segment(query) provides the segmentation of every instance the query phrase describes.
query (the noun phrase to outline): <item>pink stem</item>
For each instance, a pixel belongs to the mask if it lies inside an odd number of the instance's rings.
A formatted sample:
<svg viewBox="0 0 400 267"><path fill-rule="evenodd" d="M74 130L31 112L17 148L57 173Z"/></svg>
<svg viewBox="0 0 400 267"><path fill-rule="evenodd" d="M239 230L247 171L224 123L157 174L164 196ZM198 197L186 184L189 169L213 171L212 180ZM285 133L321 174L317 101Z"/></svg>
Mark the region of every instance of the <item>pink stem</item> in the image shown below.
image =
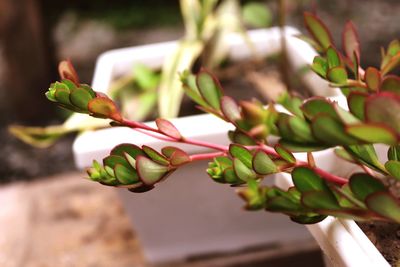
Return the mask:
<svg viewBox="0 0 400 267"><path fill-rule="evenodd" d="M204 147L206 147L224 152L228 151L230 149L226 146L221 145L205 142L203 141L186 138L184 138L177 142L180 142L193 145Z"/></svg>
<svg viewBox="0 0 400 267"><path fill-rule="evenodd" d="M143 134L147 135L156 139L157 139L168 142L176 142L176 140L172 138L165 136L163 136L159 134L154 134L148 131L138 128L133 128L133 130L135 130Z"/></svg>
<svg viewBox="0 0 400 267"><path fill-rule="evenodd" d="M212 159L219 156L223 156L226 155L226 152L222 152L222 151L220 152L216 152L200 154L192 155L190 157L191 161L204 160Z"/></svg>
<svg viewBox="0 0 400 267"><path fill-rule="evenodd" d="M161 133L160 132L158 129L154 128L151 127L146 125L146 124L134 121L131 121L129 120L124 119L120 122L124 125L131 128L137 129L141 129L158 133L163 135L165 134Z"/></svg>
<svg viewBox="0 0 400 267"><path fill-rule="evenodd" d="M366 166L361 164L358 166L362 166L360 167L368 174L372 176L374 176L374 174L372 170Z"/></svg>
<svg viewBox="0 0 400 267"><path fill-rule="evenodd" d="M172 142L184 143L198 146L205 147L221 151L226 151L229 149L225 146L220 145L192 139L186 138L177 139L167 136L163 133L161 132L157 129L146 125L146 124L128 120L124 119L123 118L122 123L122 124L126 126L148 135L155 138L165 141ZM155 135L149 132L153 132L158 134L160 135Z"/></svg>
<svg viewBox="0 0 400 267"><path fill-rule="evenodd" d="M122 124L129 127L134 129L140 132L163 141L183 143L188 144L219 150L221 152L216 152L203 154L199 154L190 156L193 161L198 160L209 159L213 158L217 156L225 155L229 148L229 147L197 140L186 138L177 139L167 136L163 133L156 129L139 122L131 121L123 119ZM342 177L337 176L329 173L319 168L313 167L314 171L323 178L328 181L337 183L341 185L346 184L348 180ZM261 144L257 146L248 146L247 149L261 149L266 153L275 157L279 157L279 154L271 147L264 144ZM295 166L308 166L308 163L303 161L297 161ZM150 133L152 132L157 133L157 135Z"/></svg>

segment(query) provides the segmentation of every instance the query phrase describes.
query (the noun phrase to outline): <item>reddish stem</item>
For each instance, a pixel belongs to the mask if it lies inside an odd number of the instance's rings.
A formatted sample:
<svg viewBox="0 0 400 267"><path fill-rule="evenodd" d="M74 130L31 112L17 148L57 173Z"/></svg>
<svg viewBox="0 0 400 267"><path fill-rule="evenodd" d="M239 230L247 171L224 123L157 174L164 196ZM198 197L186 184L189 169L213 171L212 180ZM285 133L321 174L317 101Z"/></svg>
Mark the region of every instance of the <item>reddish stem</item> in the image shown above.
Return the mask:
<svg viewBox="0 0 400 267"><path fill-rule="evenodd" d="M191 160L194 161L198 160L211 159L217 156L225 155L228 150L229 152L229 147L198 140L191 139L187 138L176 139L166 135L157 129L138 122L123 119L121 123L126 126L134 129L140 132L163 141L174 142L189 144L219 150L220 152L207 153L203 154L199 154L190 156ZM319 175L323 178L328 181L334 182L341 185L345 184L349 181L342 177L331 174L319 168L315 167L312 169ZM261 144L257 146L247 146L248 149L260 149L272 156L276 157L280 157L278 153L271 147L264 144ZM306 166L310 167L307 162L301 161L297 161L295 166ZM153 135L151 132L157 133Z"/></svg>
<svg viewBox="0 0 400 267"><path fill-rule="evenodd" d="M143 129L137 128L132 128L132 129L137 131L143 134L147 135L156 139L168 142L176 142L176 140L170 137L164 136L163 136L160 134L154 134L151 132L147 131Z"/></svg>
<svg viewBox="0 0 400 267"><path fill-rule="evenodd" d="M219 156L223 156L226 155L226 152L211 152L213 153L208 153L192 155L190 157L191 161L206 160L212 159Z"/></svg>
<svg viewBox="0 0 400 267"><path fill-rule="evenodd" d="M212 143L205 142L203 141L186 138L183 138L179 140L176 142L180 142L184 143L198 146L205 147L217 150L224 152L228 151L230 149L226 146L220 145Z"/></svg>
<svg viewBox="0 0 400 267"><path fill-rule="evenodd" d="M205 147L221 151L227 151L228 149L226 146L210 143L203 141L195 140L187 138L176 139L172 137L168 136L167 136L156 128L153 128L143 123L123 119L121 122L124 125L131 128L155 138L165 141L182 143ZM159 134L160 136L152 134L151 132L153 132Z"/></svg>
<svg viewBox="0 0 400 267"><path fill-rule="evenodd" d="M143 123L138 122L134 121L126 120L127 119L122 119L121 123L126 126L135 129L141 129L158 133L163 135L165 135L158 130L159 129L153 128Z"/></svg>

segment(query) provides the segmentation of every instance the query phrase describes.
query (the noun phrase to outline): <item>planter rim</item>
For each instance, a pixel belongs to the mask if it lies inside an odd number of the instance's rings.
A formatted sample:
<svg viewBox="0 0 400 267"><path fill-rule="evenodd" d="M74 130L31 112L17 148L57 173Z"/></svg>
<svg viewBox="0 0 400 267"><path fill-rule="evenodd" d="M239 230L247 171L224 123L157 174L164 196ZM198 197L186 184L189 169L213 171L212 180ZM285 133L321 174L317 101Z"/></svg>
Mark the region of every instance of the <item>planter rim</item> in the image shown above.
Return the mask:
<svg viewBox="0 0 400 267"><path fill-rule="evenodd" d="M148 67L156 69L161 67L166 55L172 53L179 43L179 39L174 41L162 42L137 46L114 49L104 52L97 57L92 83L92 87L97 91L105 93L113 77L117 75L121 75L126 69L130 70L132 65L136 63L145 63ZM311 64L316 53L314 49L308 44L297 37L300 33L298 29L287 25L284 29L284 35L287 40L287 47L290 64L295 68L300 68L307 64ZM252 41L257 54L262 56L277 53L281 50L280 43L276 41L281 38L281 32L279 27L270 27L272 28L251 30L247 31L250 39ZM228 46L228 57L233 61L239 61L251 57L253 52L245 42L240 34L236 33L232 33L226 37ZM329 87L327 83L319 77L313 73L307 73L303 75L304 82L313 90L316 95L340 95L340 89Z"/></svg>

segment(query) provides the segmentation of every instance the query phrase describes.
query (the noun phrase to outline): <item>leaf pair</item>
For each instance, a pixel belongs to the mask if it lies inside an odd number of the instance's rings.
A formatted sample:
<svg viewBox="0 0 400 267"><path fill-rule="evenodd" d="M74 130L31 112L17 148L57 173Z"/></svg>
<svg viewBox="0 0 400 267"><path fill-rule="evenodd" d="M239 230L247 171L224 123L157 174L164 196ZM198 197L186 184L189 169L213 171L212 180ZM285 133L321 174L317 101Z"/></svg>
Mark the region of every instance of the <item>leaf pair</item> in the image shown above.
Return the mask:
<svg viewBox="0 0 400 267"><path fill-rule="evenodd" d="M46 93L46 96L50 101L55 102L62 107L75 112L83 113L87 113L94 117L103 118L108 118L117 121L121 121L122 118L114 102L105 95L95 92L89 85L83 84L79 84L78 78L74 69L69 61L62 61L59 65L60 76L64 79L60 82L54 82Z"/></svg>
<svg viewBox="0 0 400 267"><path fill-rule="evenodd" d="M210 73L203 68L199 73L195 75L187 73L182 73L181 79L186 95L199 105L199 108L206 112L211 113L221 118L223 118L220 104L223 93L222 88L218 80Z"/></svg>
<svg viewBox="0 0 400 267"><path fill-rule="evenodd" d="M325 79L333 83L337 86L343 86L347 84L348 75L341 55L333 46L329 46L326 51L325 57L319 56L315 57L311 66L312 70L320 76Z"/></svg>
<svg viewBox="0 0 400 267"><path fill-rule="evenodd" d="M117 146L111 151L109 156L103 159L103 166L94 161L93 165L88 171L89 177L93 180L101 183L107 185L127 187L134 192L143 192L152 189L154 185L162 180L175 170L177 167L190 161L190 157L183 151L175 147L166 147L162 149L162 154L147 146L140 148L132 144L122 144Z"/></svg>

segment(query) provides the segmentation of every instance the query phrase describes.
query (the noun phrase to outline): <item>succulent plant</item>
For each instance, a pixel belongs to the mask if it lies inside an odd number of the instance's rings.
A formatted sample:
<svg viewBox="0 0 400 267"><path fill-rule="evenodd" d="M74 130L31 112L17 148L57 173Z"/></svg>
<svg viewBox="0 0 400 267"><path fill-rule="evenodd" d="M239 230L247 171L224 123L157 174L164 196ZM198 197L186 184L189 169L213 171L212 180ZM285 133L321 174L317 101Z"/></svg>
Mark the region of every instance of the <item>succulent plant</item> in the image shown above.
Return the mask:
<svg viewBox="0 0 400 267"><path fill-rule="evenodd" d="M113 120L113 125L130 127L166 141L201 146L216 151L210 153L190 155L176 147L165 147L159 152L147 146L138 147L132 144L122 144L114 148L101 164L95 161L88 172L90 178L105 185L125 187L134 192L143 192L151 189L180 166L199 160L210 160L207 172L214 181L236 187L238 193L244 200L248 210L264 210L286 214L295 222L306 224L319 222L327 216L343 217L358 220L375 220L400 222L400 209L399 194L388 185L400 178L400 99L400 78L391 72L400 64L400 44L397 40L390 43L388 48L382 52L382 62L380 68L368 67L365 71L360 65L360 45L354 25L350 22L345 25L343 33L343 52L335 45L328 29L315 14L305 13L305 22L312 38L301 37L310 42L319 53L311 65L312 70L332 85L341 88L349 109L334 101L321 97L314 97L304 100L286 93L281 95L276 103L271 103L267 106L256 100L238 102L224 94L221 85L211 73L203 69L195 75L185 72L180 75L185 93L203 110L231 123L236 129L228 133L232 143L229 147L190 139L182 135L172 123L164 119L156 119L156 128L121 117L115 104L105 96L95 92L89 86L80 84L71 65L61 62L61 82L54 83L47 94L49 99L68 109ZM362 167L363 172L353 173L349 178L330 173L316 166L312 152L335 147L335 155ZM261 183L266 176L282 172L291 173L293 186L286 190L272 186L266 186ZM382 163L375 152L374 144L387 144L388 153L386 162ZM307 152L307 161L298 160L294 152ZM269 142L272 135L279 138L276 143Z"/></svg>

